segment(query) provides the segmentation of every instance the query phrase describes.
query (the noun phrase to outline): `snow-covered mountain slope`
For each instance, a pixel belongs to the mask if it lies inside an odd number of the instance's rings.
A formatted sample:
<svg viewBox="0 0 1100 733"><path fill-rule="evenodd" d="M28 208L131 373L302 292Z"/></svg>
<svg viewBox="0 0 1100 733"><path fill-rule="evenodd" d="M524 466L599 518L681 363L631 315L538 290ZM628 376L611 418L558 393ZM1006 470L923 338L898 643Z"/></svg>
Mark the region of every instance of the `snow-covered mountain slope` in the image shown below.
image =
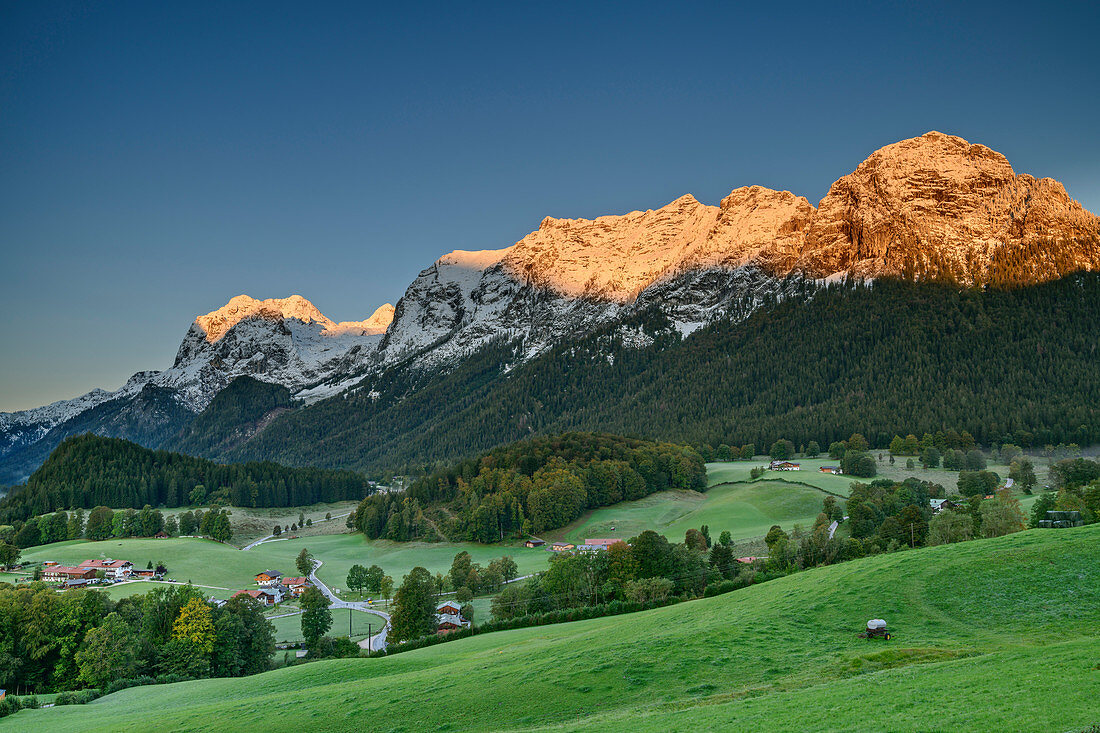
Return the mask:
<svg viewBox="0 0 1100 733"><path fill-rule="evenodd" d="M715 207L685 195L657 209L586 219L545 218L536 230L509 247L447 253L415 278L395 307L384 305L365 321L335 323L302 297L262 300L239 295L217 310L194 319L171 368L137 374L116 392L95 391L78 398L19 413L0 414L0 456L36 443L57 426L94 424L77 418L112 400L133 399L147 386L155 391L157 409L168 415L164 399L173 399L190 413L198 412L234 378L244 375L287 386L296 398L311 401L329 397L387 370L409 368L430 375L457 365L462 358L496 339L518 342L517 359L528 359L552 346L649 309L661 309L681 335L721 318L743 319L769 300L810 297L823 282L847 278L893 277L946 280L966 284L1036 284L1080 270L1100 270L1100 219L1082 208L1057 181L1016 174L1002 154L957 137L932 132L879 149L833 186L817 208L796 194L755 186L735 189ZM116 405L109 410L118 424L141 425L141 420Z"/></svg>
<svg viewBox="0 0 1100 733"><path fill-rule="evenodd" d="M1047 281L1075 271L1100 269L1100 219L1083 209L1056 181L1015 174L1003 155L953 136L933 132L882 148L833 185L817 210L803 197L758 186L736 189L717 206L706 206L687 194L656 210L590 219L544 219L539 228L508 248L476 252L452 251L419 275L399 302L380 352L386 363L414 356L423 367L451 361L496 337L521 338L528 357L556 341L649 307L662 308L684 334L715 318L746 317L766 299L808 293L807 284L845 278L945 279L962 284L1027 284Z"/></svg>
<svg viewBox="0 0 1100 733"><path fill-rule="evenodd" d="M243 294L230 300L224 307L196 318L184 338L173 365L164 371L139 371L116 391L97 389L76 398L21 412L0 413L0 457L37 442L53 429L103 404L136 396L147 386L168 390L184 409L194 413L201 411L218 392L237 376L247 375L289 387L294 393L311 387L316 394L325 394L317 384L340 375L357 373L376 357L377 347L394 314L389 303L380 307L365 321L335 323L319 312L308 300L296 295L283 299L257 300Z"/></svg>
<svg viewBox="0 0 1100 733"><path fill-rule="evenodd" d="M234 378L244 375L286 386L294 393L342 375L355 373L376 358L375 352L393 316L393 307L388 304L381 306L365 321L336 323L321 314L312 303L298 295L283 299L256 300L242 294L234 298L223 308L197 318L185 336L172 367L152 377L152 384L177 390L181 398L192 410L199 411Z"/></svg>

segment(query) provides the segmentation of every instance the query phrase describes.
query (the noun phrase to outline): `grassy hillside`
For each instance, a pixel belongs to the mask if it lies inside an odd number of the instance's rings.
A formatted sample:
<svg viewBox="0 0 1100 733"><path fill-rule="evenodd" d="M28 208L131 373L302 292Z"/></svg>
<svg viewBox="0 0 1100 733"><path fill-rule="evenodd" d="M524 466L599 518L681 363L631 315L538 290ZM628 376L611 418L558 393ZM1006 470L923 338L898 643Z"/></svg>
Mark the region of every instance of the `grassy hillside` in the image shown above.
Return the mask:
<svg viewBox="0 0 1100 733"><path fill-rule="evenodd" d="M144 539L116 539L99 542L75 541L34 547L21 554L24 562L56 561L65 564L102 556L129 560L143 569L149 561L165 561L172 579L210 587L212 596L219 590L254 587L253 576L264 570L277 570L286 574L296 574L294 560L304 546L324 563L318 573L321 580L332 587L343 589L351 566L377 564L398 583L415 566L424 566L432 572L448 572L455 554L463 550L470 552L473 561L484 565L506 553L515 559L521 575L545 569L550 555L546 551L500 545L487 546L468 543L399 543L387 541L368 541L361 535L342 534L267 542L245 552L213 541L194 538Z"/></svg>
<svg viewBox="0 0 1100 733"><path fill-rule="evenodd" d="M1100 524L1073 530L1030 531L1002 538L899 553L816 569L722 596L631 615L486 635L386 658L322 662L267 673L261 678L204 681L122 691L89 705L21 712L0 722L0 730L111 731L160 729L223 730L311 728L333 730L613 730L656 731L709 729L1022 731L1077 730L1100 722L1100 565L1095 562ZM871 617L886 617L897 637L891 642L859 640L855 634Z"/></svg>
<svg viewBox="0 0 1100 733"><path fill-rule="evenodd" d="M628 539L646 529L652 529L675 541L682 541L687 529L708 525L714 539L724 530L730 531L735 541L763 537L771 526L778 524L788 531L796 524L811 526L821 510L826 492L842 497L848 495L853 478L819 473L819 465L831 465L829 461L818 459L800 459L806 469L798 472L768 472L763 479L749 482L749 472L754 467L766 464L766 460L707 464L708 490L704 493L689 491L670 491L657 493L639 500L623 502L589 512L572 524L547 536L576 542L593 537Z"/></svg>

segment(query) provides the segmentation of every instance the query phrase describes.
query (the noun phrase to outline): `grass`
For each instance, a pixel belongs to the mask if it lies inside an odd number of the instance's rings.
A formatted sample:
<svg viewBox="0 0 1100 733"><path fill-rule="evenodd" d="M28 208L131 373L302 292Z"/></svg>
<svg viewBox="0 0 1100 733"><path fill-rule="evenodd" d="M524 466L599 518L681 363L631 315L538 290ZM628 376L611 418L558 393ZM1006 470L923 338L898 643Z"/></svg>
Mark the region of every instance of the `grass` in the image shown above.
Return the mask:
<svg viewBox="0 0 1100 733"><path fill-rule="evenodd" d="M433 572L448 572L455 554L463 550L470 552L473 560L485 566L493 559L508 554L514 558L522 576L546 568L549 556L548 552L515 546L491 546L468 543L397 543L383 540L369 541L359 534L340 534L268 542L245 552L231 546L196 538L142 539L117 539L95 542L81 540L34 547L23 552L21 561L29 563L53 560L63 564L76 563L88 558L107 557L130 560L143 569L149 561L166 563L171 579L214 587L209 592L255 587L254 576L264 570L277 570L285 574L297 574L294 561L301 549L306 546L323 564L317 575L330 587L344 589L348 572L353 564L371 565L377 564L398 583L415 566L422 566Z"/></svg>
<svg viewBox="0 0 1100 733"><path fill-rule="evenodd" d="M818 465L831 465L827 460L804 461L808 469L797 472L767 472L762 480L750 481L749 472L754 467L765 464L760 461L707 464L709 489L704 493L689 491L660 492L636 501L625 502L591 511L569 526L546 535L552 539L565 538L574 543L592 537L628 539L646 529L658 531L673 541L681 541L687 529L707 524L714 539L724 530L730 531L735 541L763 536L772 525L778 524L789 531L795 524L812 525L822 508L823 500L828 493L847 497L852 478L823 474L816 470Z"/></svg>
<svg viewBox="0 0 1100 733"><path fill-rule="evenodd" d="M344 609L332 609L333 624L329 633L334 636L347 636L349 628L349 613L351 622L351 637L355 642L367 637L369 630L374 633L378 632L384 623L378 615ZM269 619L275 628L275 635L276 643L296 643L304 640L301 630L301 621L302 615L297 615Z"/></svg>
<svg viewBox="0 0 1100 733"><path fill-rule="evenodd" d="M1100 722L1100 565L1096 561L1100 525L1068 530L1035 530L997 539L902 552L808 571L725 595L636 614L480 636L386 658L335 660L282 669L253 678L202 681L122 691L88 705L22 712L0 721L0 730L243 730L261 726L346 730L369 728L392 731L449 730L819 730L1068 731ZM896 635L892 642L859 640L856 636L866 618L885 617Z"/></svg>

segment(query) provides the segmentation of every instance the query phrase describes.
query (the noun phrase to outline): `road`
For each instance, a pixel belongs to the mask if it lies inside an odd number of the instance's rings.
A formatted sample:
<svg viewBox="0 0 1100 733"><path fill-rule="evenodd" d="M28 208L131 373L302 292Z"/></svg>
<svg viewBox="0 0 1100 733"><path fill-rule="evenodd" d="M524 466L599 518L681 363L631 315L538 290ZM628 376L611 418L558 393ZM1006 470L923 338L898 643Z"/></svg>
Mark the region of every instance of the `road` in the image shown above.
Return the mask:
<svg viewBox="0 0 1100 733"><path fill-rule="evenodd" d="M387 643L386 637L391 627L391 618L389 614L372 607L366 602L354 602L341 600L321 581L316 577L316 572L324 562L314 559L314 568L309 577L311 582L330 600L330 608L342 609L347 608L373 614L382 618L385 622L382 630L359 643L360 647L372 651L385 650Z"/></svg>

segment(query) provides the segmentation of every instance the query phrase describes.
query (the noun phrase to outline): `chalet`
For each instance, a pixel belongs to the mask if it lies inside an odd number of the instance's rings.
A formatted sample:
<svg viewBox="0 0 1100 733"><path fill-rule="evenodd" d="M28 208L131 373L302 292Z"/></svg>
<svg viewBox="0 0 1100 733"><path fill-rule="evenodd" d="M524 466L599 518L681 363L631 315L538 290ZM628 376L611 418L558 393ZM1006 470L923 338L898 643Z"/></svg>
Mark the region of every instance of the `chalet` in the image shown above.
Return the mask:
<svg viewBox="0 0 1100 733"><path fill-rule="evenodd" d="M96 571L101 570L105 572L106 577L114 579L122 579L131 576L134 567L132 562L121 560L114 560L108 558L104 559L98 559L86 560L77 567L86 568L91 568Z"/></svg>
<svg viewBox="0 0 1100 733"><path fill-rule="evenodd" d="M551 550L555 552L569 551L575 549L575 545L571 543L563 542L556 542L551 545Z"/></svg>
<svg viewBox="0 0 1100 733"><path fill-rule="evenodd" d="M838 475L844 474L841 468L837 466L821 466L819 470L823 473Z"/></svg>
<svg viewBox="0 0 1100 733"><path fill-rule="evenodd" d="M255 581L258 585L267 587L278 586L282 577L282 574L276 571L263 571L255 577Z"/></svg>
<svg viewBox="0 0 1100 733"><path fill-rule="evenodd" d="M797 471L801 468L799 463L787 461L781 461L777 460L772 462L768 465L770 470L783 471Z"/></svg>
<svg viewBox="0 0 1100 733"><path fill-rule="evenodd" d="M439 604L436 609L437 633L446 633L458 629L470 626L470 621L461 616L461 612L456 603L448 601Z"/></svg>
<svg viewBox="0 0 1100 733"><path fill-rule="evenodd" d="M67 579L64 584L64 590L83 588L87 586L93 580L81 578L74 578L72 579Z"/></svg>
<svg viewBox="0 0 1100 733"><path fill-rule="evenodd" d="M290 577L282 579L282 584L293 597L298 597L302 595L308 587L312 587L307 577Z"/></svg>
<svg viewBox="0 0 1100 733"><path fill-rule="evenodd" d="M534 538L530 538L525 543L525 547L530 548L536 548L544 546L547 543L543 540Z"/></svg>
<svg viewBox="0 0 1100 733"><path fill-rule="evenodd" d="M275 589L269 589L243 590L234 593L232 597L236 597L242 595L248 596L260 603L266 606L273 606L283 599L283 595L282 590L276 587Z"/></svg>
<svg viewBox="0 0 1100 733"><path fill-rule="evenodd" d="M602 549L608 549L610 546L619 542L624 542L620 539L587 538L584 543L586 546L595 547Z"/></svg>
<svg viewBox="0 0 1100 733"><path fill-rule="evenodd" d="M163 531L158 531L154 536L155 539L164 539L168 538L168 534L167 533Z"/></svg>
<svg viewBox="0 0 1100 733"><path fill-rule="evenodd" d="M949 499L930 499L929 502L933 513L937 514L942 511L947 510L953 510L958 508L957 504Z"/></svg>
<svg viewBox="0 0 1100 733"><path fill-rule="evenodd" d="M56 565L44 569L42 579L48 582L66 581L74 579L79 579L90 580L96 577L97 571L95 568L85 567L71 567Z"/></svg>

